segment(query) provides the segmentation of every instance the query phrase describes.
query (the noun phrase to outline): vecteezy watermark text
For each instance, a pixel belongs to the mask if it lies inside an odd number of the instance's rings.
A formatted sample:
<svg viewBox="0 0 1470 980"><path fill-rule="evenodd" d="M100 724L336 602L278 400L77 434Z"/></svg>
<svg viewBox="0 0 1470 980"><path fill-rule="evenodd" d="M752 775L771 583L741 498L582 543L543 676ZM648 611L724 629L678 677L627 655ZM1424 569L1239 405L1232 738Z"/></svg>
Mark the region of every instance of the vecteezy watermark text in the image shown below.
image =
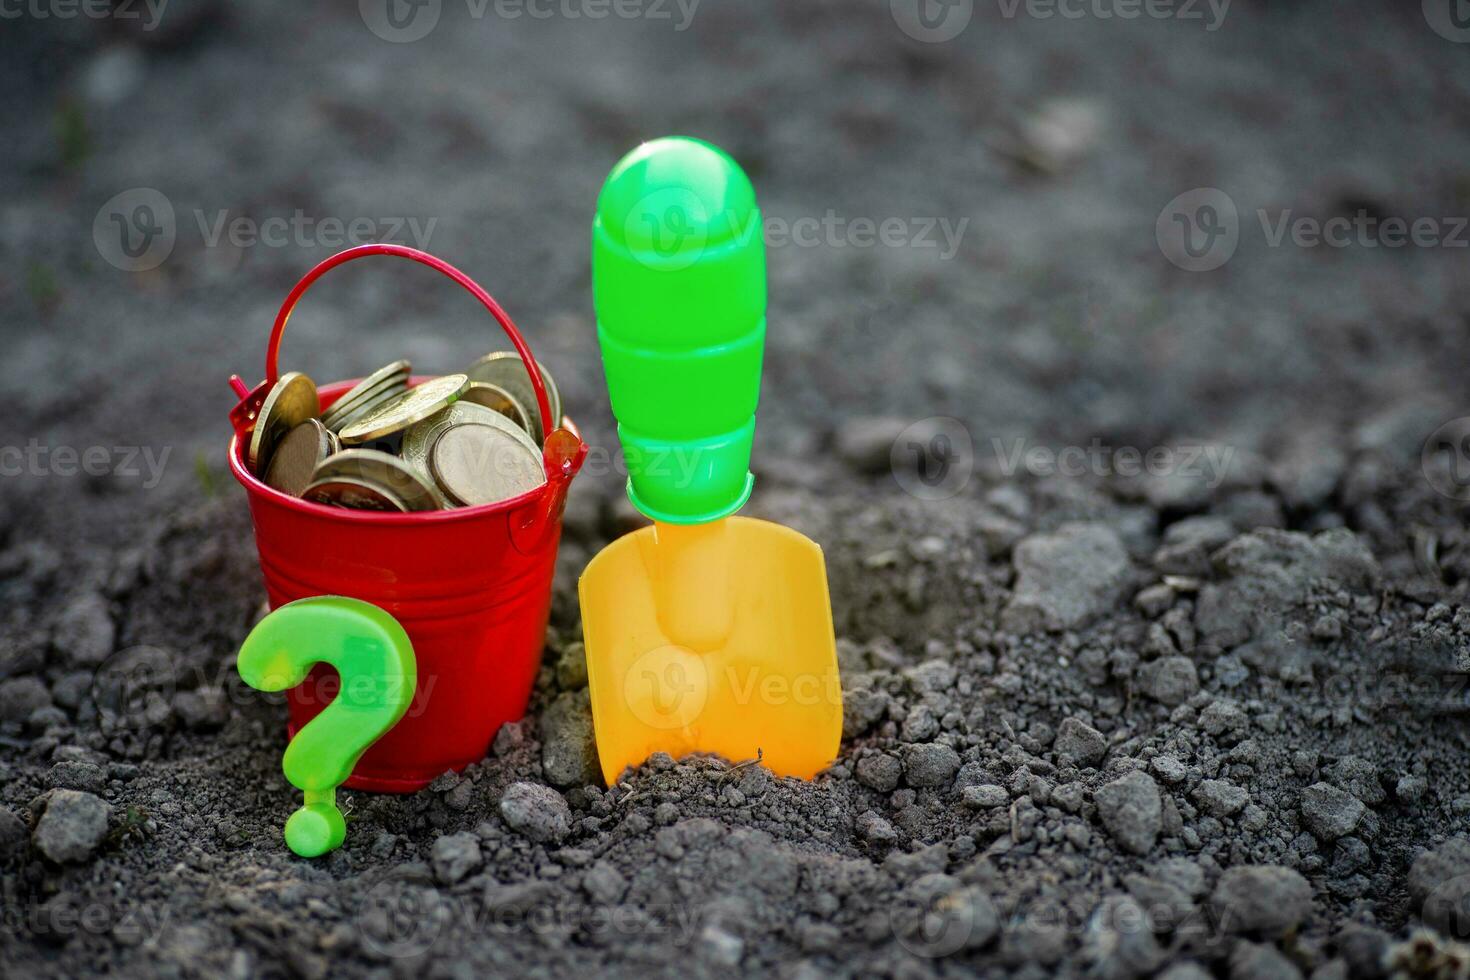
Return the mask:
<svg viewBox="0 0 1470 980"><path fill-rule="evenodd" d="M242 250L252 248L320 247L334 249L376 242L396 242L426 249L439 219L402 216L313 216L298 208L288 214L260 218L226 209L195 209L192 213L200 241L207 250L227 246ZM100 255L112 266L130 272L148 271L161 265L173 252L181 231L174 207L168 197L154 188L140 187L119 192L100 207L93 221L93 240Z"/></svg>
<svg viewBox="0 0 1470 980"><path fill-rule="evenodd" d="M1457 248L1470 247L1470 217L1453 215L1381 216L1361 207L1352 213L1321 217L1299 213L1292 207L1258 208L1254 211L1264 243L1272 250L1286 245L1306 249L1324 247L1336 249ZM1215 270L1230 260L1249 225L1242 222L1234 200L1218 187L1194 188L1173 198L1160 212L1155 223L1156 240L1162 254L1173 264L1190 272Z"/></svg>
<svg viewBox="0 0 1470 980"><path fill-rule="evenodd" d="M153 31L157 27L170 0L0 0L0 20L39 19L71 20L79 17L94 20L140 21L142 31Z"/></svg>
<svg viewBox="0 0 1470 980"><path fill-rule="evenodd" d="M1236 447L1212 443L1193 444L1177 443L1142 448L1130 445L1114 445L1096 437L1086 445L1049 446L1020 438L991 437L988 446L999 474L1009 479L1023 473L1040 479L1053 476L1137 479L1141 477L1185 476L1213 489L1228 478ZM978 461L975 443L967 427L955 418L933 417L910 424L895 438L890 451L891 470L902 489L923 500L944 500L959 494L968 485Z"/></svg>
<svg viewBox="0 0 1470 980"><path fill-rule="evenodd" d="M68 445L50 446L33 437L24 446L14 445L0 446L0 477L9 478L25 476L41 477L112 476L128 479L144 478L142 485L145 489L153 489L161 481L172 447L165 446L158 450L150 446L94 446L80 447Z"/></svg>
<svg viewBox="0 0 1470 980"><path fill-rule="evenodd" d="M1019 16L1042 21L1055 19L1073 21L1085 19L1130 21L1140 19L1202 22L1207 33L1218 30L1228 12L1231 0L993 0L1003 20L1012 21ZM940 43L952 40L965 31L973 18L977 0L890 0L890 9L893 19L903 33L915 40L928 43Z"/></svg>
<svg viewBox="0 0 1470 980"><path fill-rule="evenodd" d="M561 19L600 21L610 19L670 22L676 32L684 32L691 25L701 0L464 0L466 12L473 21L493 17L504 21ZM359 13L364 23L375 36L392 43L410 43L427 37L437 27L444 9L443 0L359 0Z"/></svg>

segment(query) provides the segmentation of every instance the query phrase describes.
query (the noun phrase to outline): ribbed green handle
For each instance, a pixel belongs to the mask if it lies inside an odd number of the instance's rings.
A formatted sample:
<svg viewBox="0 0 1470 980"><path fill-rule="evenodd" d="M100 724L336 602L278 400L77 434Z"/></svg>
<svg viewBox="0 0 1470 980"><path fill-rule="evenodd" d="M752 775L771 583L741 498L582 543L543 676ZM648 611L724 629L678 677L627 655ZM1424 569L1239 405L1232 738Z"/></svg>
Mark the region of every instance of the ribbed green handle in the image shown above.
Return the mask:
<svg viewBox="0 0 1470 980"><path fill-rule="evenodd" d="M754 482L749 470L765 332L766 282L762 219L749 179L729 155L708 143L685 137L668 137L642 144L616 164L602 188L593 227L592 272L599 340L612 406L629 471L628 497L644 515L664 523L697 524L727 516L744 505Z"/></svg>

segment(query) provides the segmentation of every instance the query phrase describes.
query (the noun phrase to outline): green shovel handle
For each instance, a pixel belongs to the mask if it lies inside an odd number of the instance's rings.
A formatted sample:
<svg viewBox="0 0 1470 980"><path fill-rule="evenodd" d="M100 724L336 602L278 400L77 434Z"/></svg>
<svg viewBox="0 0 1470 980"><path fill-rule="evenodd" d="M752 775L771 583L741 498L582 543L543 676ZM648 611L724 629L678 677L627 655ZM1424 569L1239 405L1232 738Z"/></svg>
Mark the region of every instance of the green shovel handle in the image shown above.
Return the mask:
<svg viewBox="0 0 1470 980"><path fill-rule="evenodd" d="M652 520L675 524L701 524L732 514L748 500L754 481L749 469L765 335L766 282L762 219L750 181L731 157L709 143L685 137L667 137L643 144L616 164L600 192L593 228L592 269L598 336L612 407L629 472L628 496L637 509Z"/></svg>

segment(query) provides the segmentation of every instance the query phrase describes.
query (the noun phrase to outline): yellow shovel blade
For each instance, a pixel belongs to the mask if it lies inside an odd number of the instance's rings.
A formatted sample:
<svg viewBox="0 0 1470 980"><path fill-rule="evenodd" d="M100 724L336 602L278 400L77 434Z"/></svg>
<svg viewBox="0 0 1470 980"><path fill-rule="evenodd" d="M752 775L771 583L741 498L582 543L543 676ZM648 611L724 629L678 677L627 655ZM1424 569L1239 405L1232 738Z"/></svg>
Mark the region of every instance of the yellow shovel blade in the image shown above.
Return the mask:
<svg viewBox="0 0 1470 980"><path fill-rule="evenodd" d="M694 752L715 753L735 762L760 757L776 774L810 778L834 760L841 738L842 702L825 565L820 547L792 529L764 521L733 517L706 527L723 527L729 539L713 552L690 550L673 560L653 527L641 529L610 544L589 563L579 583L592 712L602 769L609 786L626 766L637 765L659 750L677 758ZM675 643L661 624L699 619L718 620L727 601L726 622L697 649ZM677 602L683 609L659 608Z"/></svg>

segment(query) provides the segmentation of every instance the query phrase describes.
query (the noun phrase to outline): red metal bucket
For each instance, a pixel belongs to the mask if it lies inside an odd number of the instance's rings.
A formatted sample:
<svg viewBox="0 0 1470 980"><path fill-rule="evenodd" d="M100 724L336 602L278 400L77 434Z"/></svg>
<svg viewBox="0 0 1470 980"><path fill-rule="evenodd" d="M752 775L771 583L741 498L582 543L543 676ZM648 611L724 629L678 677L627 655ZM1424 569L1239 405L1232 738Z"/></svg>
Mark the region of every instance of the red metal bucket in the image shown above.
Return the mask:
<svg viewBox="0 0 1470 980"><path fill-rule="evenodd" d="M317 265L291 290L276 319L267 351L266 380L251 393L232 378L242 401L230 415L236 431L228 452L231 471L247 491L261 566L271 608L311 595L342 595L374 603L394 616L412 639L418 666L418 688L412 705L403 719L363 755L346 787L385 792L412 792L449 769L458 770L483 757L501 724L522 718L541 659L566 493L588 450L570 422L562 419L555 431L538 366L513 322L485 291L457 269L419 250L377 243L346 250ZM543 421L545 485L505 502L443 511L389 513L331 508L275 491L249 472L244 460L244 439L267 390L277 380L277 355L284 327L297 300L316 279L337 265L372 254L401 256L434 268L470 291L499 323L526 365ZM307 681L289 693L292 734L324 708L337 693L336 673L319 664ZM323 411L356 382L346 380L318 388Z"/></svg>

